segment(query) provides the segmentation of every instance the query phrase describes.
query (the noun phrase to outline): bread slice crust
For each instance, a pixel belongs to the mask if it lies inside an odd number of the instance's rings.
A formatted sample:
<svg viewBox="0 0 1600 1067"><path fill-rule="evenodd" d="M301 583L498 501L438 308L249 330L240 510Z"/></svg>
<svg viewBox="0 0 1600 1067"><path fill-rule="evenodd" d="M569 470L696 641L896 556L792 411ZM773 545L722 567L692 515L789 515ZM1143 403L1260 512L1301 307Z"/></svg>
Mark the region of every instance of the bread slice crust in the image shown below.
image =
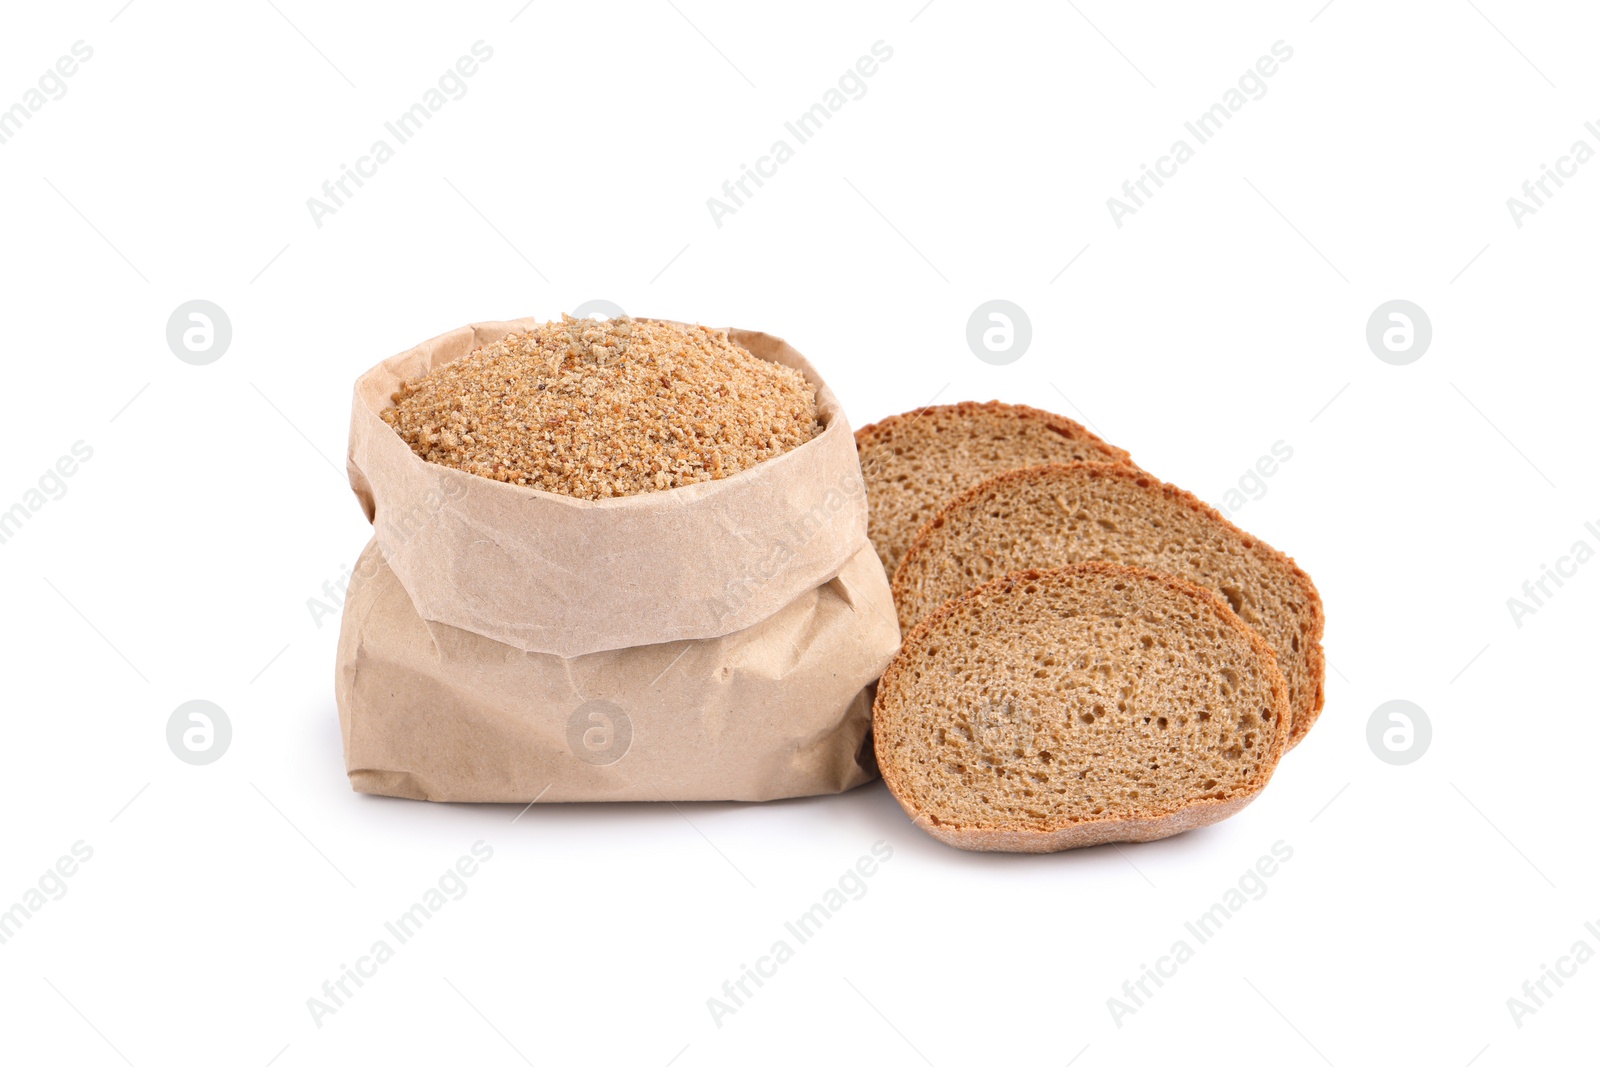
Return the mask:
<svg viewBox="0 0 1600 1067"><path fill-rule="evenodd" d="M1324 607L1313 581L1289 556L1242 530L1196 496L1139 470L1115 464L1077 462L1036 466L1002 473L954 497L920 532L893 575L893 593L903 632L909 631L928 610L980 582L962 577L956 569L975 554L1004 573L1025 568L1048 568L1105 559L1169 573L1215 592L1273 645L1290 690L1292 715L1290 748L1298 744L1317 720L1325 703ZM1063 523L1081 520L1082 533L1043 546L1018 539L1014 528L1021 516L996 521L993 509L1031 495L1052 501L1050 519ZM1139 526L1104 532L1093 514L1066 513L1068 499L1081 508L1086 498L1105 506L1124 498L1145 504L1165 527ZM1174 537L1199 531L1214 539L1198 551L1151 552L1135 540L1138 536L1161 538L1164 549ZM1271 588L1239 579L1242 569L1276 578ZM993 542L1003 532L1011 542L1000 552ZM998 528L1009 520L1012 530Z"/></svg>
<svg viewBox="0 0 1600 1067"><path fill-rule="evenodd" d="M1028 570L1007 575L945 603L911 630L880 682L874 709L874 742L884 782L913 822L938 840L958 848L981 851L1050 852L1104 843L1150 841L1220 821L1242 809L1263 790L1288 744L1290 718L1287 687L1270 646L1215 594L1170 575L1117 564L1091 562L1050 570ZM960 621L992 603L1002 605L1052 584L1081 583L1159 593L1176 608L1191 605L1195 616L1231 635L1231 645L1249 658L1256 682L1249 699L1265 702L1262 728L1268 732L1256 758L1253 773L1220 795L1202 795L1158 804L1154 810L1120 811L1106 809L1087 815L1058 811L1044 817L1038 826L1005 825L1004 820L955 819L918 800L921 790L912 787L908 760L944 758L937 753L915 753L916 733L900 728L909 715L925 726L942 729L927 704L917 705L919 679L913 675L940 652L940 644L957 637ZM1167 714L1185 714L1175 706ZM995 676L988 681L1012 682Z"/></svg>
<svg viewBox="0 0 1600 1067"><path fill-rule="evenodd" d="M950 497L1000 471L1052 461L1090 460L1133 465L1129 455L1071 419L1042 409L995 400L931 406L889 417L857 429L855 436L869 498L869 534L890 576L920 529ZM918 468L929 443L924 435L949 432L951 440L968 446L967 460L976 460L977 470L940 472ZM1011 444L1022 447L1021 456L990 463L975 454L983 441L996 442L995 432L1007 426L1010 419Z"/></svg>

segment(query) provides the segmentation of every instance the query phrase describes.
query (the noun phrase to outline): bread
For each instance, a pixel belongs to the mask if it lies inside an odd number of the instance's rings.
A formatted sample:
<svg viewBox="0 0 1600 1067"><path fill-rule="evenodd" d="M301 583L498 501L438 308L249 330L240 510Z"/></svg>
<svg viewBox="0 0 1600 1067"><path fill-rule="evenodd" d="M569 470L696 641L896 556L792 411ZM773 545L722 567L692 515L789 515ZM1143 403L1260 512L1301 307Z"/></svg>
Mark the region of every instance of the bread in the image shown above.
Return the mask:
<svg viewBox="0 0 1600 1067"><path fill-rule="evenodd" d="M1171 574L1217 593L1273 647L1289 689L1292 748L1317 719L1324 701L1323 607L1311 579L1287 556L1244 532L1190 494L1138 471L1110 464L1076 463L1035 467L998 475L952 500L922 532L899 566L892 588L903 632L942 603L973 587L1011 572L1098 560L1127 564Z"/></svg>
<svg viewBox="0 0 1600 1067"><path fill-rule="evenodd" d="M880 768L890 791L916 824L948 845L983 851L1048 852L1107 842L1152 840L1218 821L1240 810L1263 789L1288 742L1288 690L1269 646L1215 595L1175 577L1113 564L1089 563L1049 571L1027 571L985 584L936 610L907 636L880 683L874 709L874 741Z"/></svg>
<svg viewBox="0 0 1600 1067"><path fill-rule="evenodd" d="M869 501L869 536L890 576L920 529L947 500L996 473L1041 463L1080 460L1129 462L1128 453L1110 445L1071 419L1033 408L994 401L982 404L971 402L924 408L860 428L855 434Z"/></svg>

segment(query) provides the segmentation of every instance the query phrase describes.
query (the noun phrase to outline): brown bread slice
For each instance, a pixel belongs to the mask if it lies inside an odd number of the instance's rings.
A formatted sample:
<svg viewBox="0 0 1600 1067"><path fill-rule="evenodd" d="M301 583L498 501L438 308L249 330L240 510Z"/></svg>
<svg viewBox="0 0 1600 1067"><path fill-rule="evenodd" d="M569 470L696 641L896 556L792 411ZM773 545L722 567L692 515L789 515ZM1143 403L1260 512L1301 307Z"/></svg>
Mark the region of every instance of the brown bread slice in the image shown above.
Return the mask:
<svg viewBox="0 0 1600 1067"><path fill-rule="evenodd" d="M945 604L908 635L880 682L874 709L874 741L881 772L891 792L915 823L948 845L983 851L1048 852L1107 842L1152 840L1218 821L1240 810L1264 788L1288 742L1287 687L1269 646L1215 595L1172 576L1114 564L1091 563L1047 571L1028 571L998 579Z"/></svg>
<svg viewBox="0 0 1600 1067"><path fill-rule="evenodd" d="M917 534L947 500L996 473L1042 463L1081 460L1129 462L1128 452L1110 445L1073 420L1035 408L992 401L987 403L968 402L924 408L860 428L855 435L869 500L869 535L890 577Z"/></svg>
<svg viewBox="0 0 1600 1067"><path fill-rule="evenodd" d="M895 575L893 590L903 633L941 603L996 577L1028 568L1050 568L1094 560L1116 562L1169 573L1217 593L1273 647L1288 685L1292 720L1290 745L1297 744L1316 720L1324 703L1323 606L1311 579L1286 555L1244 532L1194 496L1139 471L1108 464L1076 463L1041 466L998 475L952 500L921 533Z"/></svg>

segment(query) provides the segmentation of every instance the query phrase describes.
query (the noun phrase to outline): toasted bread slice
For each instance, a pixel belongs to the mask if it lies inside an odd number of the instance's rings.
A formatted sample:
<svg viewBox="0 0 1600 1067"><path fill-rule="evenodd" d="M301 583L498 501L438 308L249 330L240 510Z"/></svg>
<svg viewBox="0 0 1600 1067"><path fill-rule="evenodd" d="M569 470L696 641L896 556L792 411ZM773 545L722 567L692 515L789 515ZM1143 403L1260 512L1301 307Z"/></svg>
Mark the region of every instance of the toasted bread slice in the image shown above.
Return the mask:
<svg viewBox="0 0 1600 1067"><path fill-rule="evenodd" d="M1029 468L996 476L952 500L921 533L896 572L893 590L903 632L942 603L991 579L1023 569L1057 567L1088 561L1116 562L1168 573L1217 593L1273 647L1289 688L1292 748L1316 720L1324 703L1323 607L1312 580L1289 557L1243 531L1189 493L1135 470L1110 464L1078 463Z"/></svg>
<svg viewBox="0 0 1600 1067"><path fill-rule="evenodd" d="M881 772L892 793L915 823L948 845L983 851L1047 852L1109 842L1153 840L1212 823L1239 811L1264 788L1288 742L1288 691L1270 647L1214 594L1169 575L1114 564L1088 563L1049 571L1026 571L990 582L939 608L909 634L881 680L874 708L874 741Z"/></svg>
<svg viewBox="0 0 1600 1067"><path fill-rule="evenodd" d="M994 402L969 402L924 408L860 428L855 435L869 500L869 535L890 577L918 532L944 503L962 491L999 472L1043 463L1082 460L1129 462L1128 453L1105 442L1073 420L1031 407Z"/></svg>

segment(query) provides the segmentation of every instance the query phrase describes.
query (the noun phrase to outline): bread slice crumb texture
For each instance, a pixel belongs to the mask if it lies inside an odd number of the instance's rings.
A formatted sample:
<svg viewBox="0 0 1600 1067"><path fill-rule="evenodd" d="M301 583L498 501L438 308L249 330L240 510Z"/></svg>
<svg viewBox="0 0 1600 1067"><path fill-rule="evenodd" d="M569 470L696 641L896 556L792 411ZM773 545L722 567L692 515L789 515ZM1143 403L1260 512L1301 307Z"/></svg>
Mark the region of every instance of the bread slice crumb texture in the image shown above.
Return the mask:
<svg viewBox="0 0 1600 1067"><path fill-rule="evenodd" d="M908 636L880 683L874 714L874 742L885 782L913 820L948 844L984 850L1050 851L1109 841L1150 840L1216 821L1240 809L1265 786L1288 742L1287 688L1268 645L1212 594L1168 575L1113 564L1091 563L1048 571L1028 571L991 582L940 608Z"/></svg>
<svg viewBox="0 0 1600 1067"><path fill-rule="evenodd" d="M1128 453L1109 444L1073 420L1034 408L991 401L983 404L968 402L926 408L892 417L857 430L856 439L869 499L869 535L890 577L921 527L952 497L994 474L1044 463L1083 460L1129 463Z"/></svg>
<svg viewBox="0 0 1600 1067"><path fill-rule="evenodd" d="M942 603L997 577L1028 568L1044 569L1091 561L1120 563L1171 574L1219 594L1239 616L1272 645L1289 688L1292 747L1317 719L1324 702L1323 607L1311 579L1287 556L1234 526L1219 513L1183 490L1121 465L1081 463L1041 466L997 476L952 500L919 536L894 577L894 596L903 632Z"/></svg>

